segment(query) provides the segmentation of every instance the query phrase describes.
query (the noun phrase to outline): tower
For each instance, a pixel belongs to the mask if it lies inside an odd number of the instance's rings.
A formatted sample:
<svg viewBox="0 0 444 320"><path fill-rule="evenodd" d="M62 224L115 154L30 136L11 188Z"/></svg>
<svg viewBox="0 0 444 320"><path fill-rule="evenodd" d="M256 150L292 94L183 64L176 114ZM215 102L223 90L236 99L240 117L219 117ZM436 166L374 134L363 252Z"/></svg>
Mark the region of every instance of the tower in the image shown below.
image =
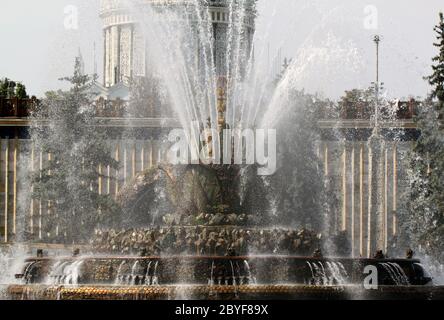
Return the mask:
<svg viewBox="0 0 444 320"><path fill-rule="evenodd" d="M78 60L79 64L79 68L80 68L79 70L81 75L84 75L85 73L85 65L84 61L80 48L78 50L78 54L76 58Z"/></svg>
<svg viewBox="0 0 444 320"><path fill-rule="evenodd" d="M110 87L121 82L128 83L133 76L147 76L147 52L145 38L136 18L129 9L125 0L101 0L100 7L100 17L103 22L103 45L104 49L103 78L104 87ZM246 59L252 50L252 44L255 25L255 0L233 1L232 3L228 0L212 0L198 4L202 16L211 24L212 56L217 77L230 75L229 65L227 59L234 59L241 67L241 72L245 71ZM143 6L163 7L174 10L171 1L133 0L143 11ZM175 7L190 8L188 18L196 20L196 11L194 7L197 1L184 0L174 2ZM231 40L232 45L229 53L227 49L227 43ZM200 52L202 44L198 42L196 50ZM242 56L232 57L238 52L243 52ZM234 33L239 38L233 39ZM227 57L228 53L233 56Z"/></svg>
<svg viewBox="0 0 444 320"><path fill-rule="evenodd" d="M236 63L242 70L243 74L253 49L253 37L255 29L255 21L256 15L255 6L256 0L233 1L227 0L211 0L209 8L209 18L211 21L213 34L214 60L217 76L231 75L233 71L227 69L235 67ZM227 62L227 60L232 61L231 67Z"/></svg>
<svg viewBox="0 0 444 320"><path fill-rule="evenodd" d="M133 76L137 74L133 70L142 70L141 76L145 75L144 58L144 50L143 38L139 36L136 26L136 22L134 18L127 9L123 0L101 0L100 7L100 16L103 22L103 45L104 49L103 64L103 86L110 87L121 82L126 82Z"/></svg>

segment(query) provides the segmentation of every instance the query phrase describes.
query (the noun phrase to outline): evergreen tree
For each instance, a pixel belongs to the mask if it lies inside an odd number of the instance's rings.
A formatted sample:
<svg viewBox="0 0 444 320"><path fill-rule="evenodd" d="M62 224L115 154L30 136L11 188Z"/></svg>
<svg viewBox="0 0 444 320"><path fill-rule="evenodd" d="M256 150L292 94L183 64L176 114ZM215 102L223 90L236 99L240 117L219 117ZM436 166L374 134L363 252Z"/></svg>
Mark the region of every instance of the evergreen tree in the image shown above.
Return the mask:
<svg viewBox="0 0 444 320"><path fill-rule="evenodd" d="M17 83L15 90L15 97L19 98L20 99L27 99L28 97L26 90L26 87L21 83Z"/></svg>
<svg viewBox="0 0 444 320"><path fill-rule="evenodd" d="M268 178L272 192L275 198L271 200L279 222L285 225L291 225L297 227L303 227L329 233L328 229L330 222L325 220L329 208L327 188L323 176L323 169L316 152L316 142L320 140L320 133L316 122L325 109L329 108L330 103L313 96L297 91L292 91L288 100L290 105L285 118L281 121L277 130L277 152L278 160L276 173Z"/></svg>
<svg viewBox="0 0 444 320"><path fill-rule="evenodd" d="M0 97L5 98L7 98L9 87L9 79L7 78L3 78L5 79L0 79Z"/></svg>
<svg viewBox="0 0 444 320"><path fill-rule="evenodd" d="M36 120L48 120L49 124L45 126L35 124L31 129L32 138L36 146L36 150L41 150L44 155L49 154L50 161L45 161L44 168L34 175L34 192L32 196L48 206L47 214L44 218L45 235L69 242L81 242L88 239L94 228L101 224L112 223L119 211L111 196L99 194L98 187L99 176L105 179L108 165L113 170L118 168L118 163L111 157L112 152L104 131L98 130L94 106L89 97L88 93L91 83L90 77L81 73L81 60L76 58L74 76L61 79L69 82L73 86L67 91L50 92L42 102L38 109L32 116ZM33 123L42 123L37 121Z"/></svg>
<svg viewBox="0 0 444 320"><path fill-rule="evenodd" d="M4 98L13 98L14 96L15 89L16 85L16 83L7 78L4 78L4 79L0 81L0 96Z"/></svg>
<svg viewBox="0 0 444 320"><path fill-rule="evenodd" d="M370 88L365 90L357 89L346 91L344 96L340 100L338 104L340 110L343 116L350 118L356 118L361 117L366 118L370 117L373 113L372 104L373 106L375 96L374 92L374 88Z"/></svg>
<svg viewBox="0 0 444 320"><path fill-rule="evenodd" d="M26 87L21 83L17 83L7 78L3 78L5 79L0 79L0 97L7 98L12 98L16 97L21 99L25 99L29 97L28 96L26 92Z"/></svg>
<svg viewBox="0 0 444 320"><path fill-rule="evenodd" d="M442 249L444 245L444 127L441 125L444 113L444 22L443 15L441 12L439 24L435 28L438 41L435 45L439 48L439 54L433 58L433 74L427 78L433 89L429 98L421 107L421 113L418 118L418 125L421 135L415 144L411 156L411 164L409 172L410 177L410 197L405 226L406 236L411 244L421 245L427 253L442 261L444 260Z"/></svg>
<svg viewBox="0 0 444 320"><path fill-rule="evenodd" d="M431 99L436 99L436 107L442 119L444 111L444 14L440 12L439 17L440 21L435 27L434 29L437 35L437 42L433 44L439 49L438 55L433 58L434 63L435 63L432 67L433 71L432 75L428 77L428 81L433 88L431 95Z"/></svg>
<svg viewBox="0 0 444 320"><path fill-rule="evenodd" d="M133 78L130 84L130 100L127 109L127 115L130 117L148 117L165 116L163 117L172 116L167 114L166 105L162 102L163 100L161 94L160 81L151 75L150 76Z"/></svg>

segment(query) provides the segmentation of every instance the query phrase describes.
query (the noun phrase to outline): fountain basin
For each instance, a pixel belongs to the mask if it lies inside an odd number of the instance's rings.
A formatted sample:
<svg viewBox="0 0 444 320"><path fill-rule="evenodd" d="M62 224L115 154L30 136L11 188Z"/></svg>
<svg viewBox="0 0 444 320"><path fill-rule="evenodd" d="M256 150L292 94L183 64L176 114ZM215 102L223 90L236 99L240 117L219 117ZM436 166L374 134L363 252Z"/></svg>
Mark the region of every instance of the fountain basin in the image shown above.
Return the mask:
<svg viewBox="0 0 444 320"><path fill-rule="evenodd" d="M419 260L411 259L363 259L341 258L322 258L269 255L251 256L154 256L145 257L129 256L103 256L67 257L53 258L48 257L27 259L21 273L16 275L26 285L92 285L145 286L163 286L183 284L218 286L237 286L259 284L273 285L280 284L292 284L321 286L362 285L369 272L369 266L375 266L370 270L377 271L378 285L401 286L421 286L433 283L432 279L421 265Z"/></svg>

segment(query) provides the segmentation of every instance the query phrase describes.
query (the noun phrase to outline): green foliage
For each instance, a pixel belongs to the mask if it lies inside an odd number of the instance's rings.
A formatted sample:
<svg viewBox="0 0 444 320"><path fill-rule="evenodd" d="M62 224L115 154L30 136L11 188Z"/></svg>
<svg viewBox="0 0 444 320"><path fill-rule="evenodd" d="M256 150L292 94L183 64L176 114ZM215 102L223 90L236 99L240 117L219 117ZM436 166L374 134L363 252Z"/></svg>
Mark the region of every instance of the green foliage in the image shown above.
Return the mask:
<svg viewBox="0 0 444 320"><path fill-rule="evenodd" d="M28 97L26 90L26 88L23 84L19 83L17 83L17 85L15 89L15 97L19 98L20 99L27 99Z"/></svg>
<svg viewBox="0 0 444 320"><path fill-rule="evenodd" d="M36 121L31 130L32 138L38 150L51 155L51 161L47 161L42 169L34 175L34 192L32 196L50 205L50 217L46 218L45 234L49 234L52 239L57 231L61 239L70 242L80 242L88 239L94 228L101 224L110 224L118 213L118 208L111 197L98 193L98 183L99 177L106 179L105 170L108 166L113 170L118 168L118 164L112 157L111 147L104 132L98 130L94 107L87 93L91 83L89 76L82 74L79 59L76 59L74 76L61 79L70 82L72 86L68 91L49 92L42 102L38 110L32 115L35 120L50 120L48 126L42 126Z"/></svg>
<svg viewBox="0 0 444 320"><path fill-rule="evenodd" d="M366 89L355 89L348 91L346 91L344 96L339 100L338 104L338 108L343 116L351 119L355 119L359 118L368 119L374 116L375 112L376 96L376 87L372 86ZM391 115L382 113L383 110L387 111L393 108L388 108L387 101L385 101L379 97L378 103L380 112L379 119ZM379 88L382 90L382 87Z"/></svg>
<svg viewBox="0 0 444 320"><path fill-rule="evenodd" d="M0 97L7 98L9 90L9 80L10 79L6 78L2 80L0 80Z"/></svg>
<svg viewBox="0 0 444 320"><path fill-rule="evenodd" d="M160 112L167 113L166 106L162 102L162 100L159 80L152 76L145 77L140 77L132 79L130 85L130 93L131 98L127 110L128 116L135 117L152 117L161 115ZM162 116L167 116L166 114L162 114Z"/></svg>
<svg viewBox="0 0 444 320"><path fill-rule="evenodd" d="M348 107L351 106L356 108L357 105L364 104L369 104L373 102L375 97L374 88L369 88L365 90L359 89L354 89L349 91L345 91L345 95L341 97L341 98L338 104L342 108Z"/></svg>
<svg viewBox="0 0 444 320"><path fill-rule="evenodd" d="M437 41L434 45L439 49L439 53L433 59L434 64L432 67L433 71L432 75L427 78L430 84L433 88L431 95L432 99L437 99L436 107L442 118L444 112L444 17L443 13L439 13L439 22L434 29L436 33Z"/></svg>
<svg viewBox="0 0 444 320"><path fill-rule="evenodd" d="M271 199L279 222L285 225L308 228L317 231L324 231L324 222L328 223L325 219L330 208L328 197L333 194L328 192L323 176L323 168L316 151L316 142L320 140L320 134L317 123L324 110L331 107L331 103L299 91L290 92L288 111L286 110L286 117L281 121L277 132L278 160L277 172L268 178L272 190L271 194L276 195L275 199Z"/></svg>
<svg viewBox="0 0 444 320"><path fill-rule="evenodd" d="M26 88L23 84L14 82L7 78L3 78L5 79L0 79L0 97L7 98L17 98L24 99L28 98L27 91L26 93Z"/></svg>
<svg viewBox="0 0 444 320"><path fill-rule="evenodd" d="M410 200L408 206L408 222L405 228L412 244L420 244L430 254L442 261L444 260L442 249L444 245L444 129L442 123L444 108L444 23L443 14L440 14L440 20L435 29L439 43L434 44L440 49L438 55L434 57L433 74L427 78L433 89L430 97L421 107L422 111L418 118L418 127L421 131L421 136L416 142L411 154L410 179Z"/></svg>
<svg viewBox="0 0 444 320"><path fill-rule="evenodd" d="M418 126L421 131L421 135L415 144L410 157L410 168L409 172L410 184L410 200L408 204L408 216L404 219L407 223L404 229L409 236L410 246L420 245L430 254L439 259L443 260L442 252L442 248L444 244L444 138L444 132L440 126L439 114L436 110L436 104L429 101L422 105L422 111L418 119Z"/></svg>

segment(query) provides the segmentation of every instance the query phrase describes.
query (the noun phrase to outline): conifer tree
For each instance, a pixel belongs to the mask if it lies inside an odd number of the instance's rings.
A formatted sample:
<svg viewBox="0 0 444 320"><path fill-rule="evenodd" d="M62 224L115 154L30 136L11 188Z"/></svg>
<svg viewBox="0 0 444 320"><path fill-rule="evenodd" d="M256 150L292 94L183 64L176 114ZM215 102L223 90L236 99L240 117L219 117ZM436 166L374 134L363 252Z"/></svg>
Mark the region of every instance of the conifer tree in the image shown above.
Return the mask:
<svg viewBox="0 0 444 320"><path fill-rule="evenodd" d="M405 228L411 246L422 246L426 252L442 262L444 258L442 250L444 243L444 128L442 124L444 113L444 15L440 13L440 21L434 29L437 35L437 41L434 45L439 49L438 55L433 58L432 73L427 79L432 87L432 91L429 98L421 107L421 113L418 118L418 125L421 135L415 144L411 156L411 165L409 170L410 180L410 200L408 206L407 217L403 220L407 221Z"/></svg>
<svg viewBox="0 0 444 320"><path fill-rule="evenodd" d="M111 196L105 195L98 190L98 181L101 176L105 182L108 165L112 172L118 168L118 163L113 159L110 145L104 131L98 129L98 121L95 117L95 107L89 96L89 90L91 83L91 78L81 72L81 60L76 58L74 76L61 79L71 83L71 88L67 91L49 92L38 108L32 116L35 120L30 132L37 151L39 149L48 161L44 161L44 167L33 176L34 188L33 197L41 201L46 207L44 219L44 236L51 240L55 239L78 243L87 240L97 225L112 223L119 211ZM41 125L42 120L49 125Z"/></svg>
<svg viewBox="0 0 444 320"><path fill-rule="evenodd" d="M428 77L428 81L433 88L431 95L431 99L436 99L436 108L442 118L444 111L444 14L440 12L439 17L439 22L434 29L437 35L437 42L433 45L439 49L438 55L433 58L434 65L432 67L433 71L432 75Z"/></svg>
<svg viewBox="0 0 444 320"><path fill-rule="evenodd" d="M19 82L19 83L14 82L7 78L3 78L5 79L0 79L0 97L7 98L12 98L16 97L17 98L24 99L28 98L25 85Z"/></svg>

